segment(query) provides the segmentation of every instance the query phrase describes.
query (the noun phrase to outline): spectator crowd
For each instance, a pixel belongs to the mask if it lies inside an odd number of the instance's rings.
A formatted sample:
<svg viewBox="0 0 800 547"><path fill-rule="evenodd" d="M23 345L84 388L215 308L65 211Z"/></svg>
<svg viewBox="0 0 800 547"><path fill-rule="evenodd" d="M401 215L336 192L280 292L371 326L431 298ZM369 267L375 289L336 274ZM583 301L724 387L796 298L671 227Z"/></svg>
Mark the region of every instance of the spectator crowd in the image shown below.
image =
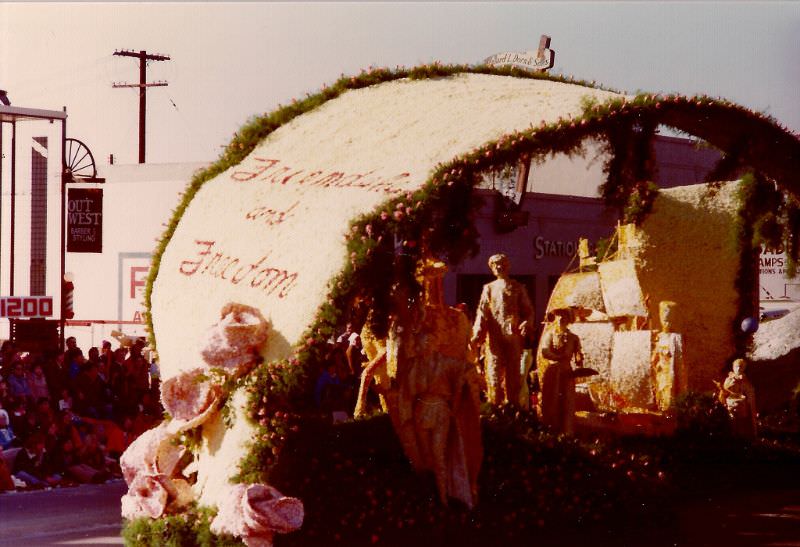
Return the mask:
<svg viewBox="0 0 800 547"><path fill-rule="evenodd" d="M159 382L157 372L143 354L145 343L141 338L114 350L110 341L103 341L101 348L91 347L86 355L77 345L74 336L66 340L66 351L54 354L19 352L12 342L6 341L0 349L0 492L18 489L33 489L103 481L120 476L119 456L137 436L162 420L163 410L160 403Z"/></svg>

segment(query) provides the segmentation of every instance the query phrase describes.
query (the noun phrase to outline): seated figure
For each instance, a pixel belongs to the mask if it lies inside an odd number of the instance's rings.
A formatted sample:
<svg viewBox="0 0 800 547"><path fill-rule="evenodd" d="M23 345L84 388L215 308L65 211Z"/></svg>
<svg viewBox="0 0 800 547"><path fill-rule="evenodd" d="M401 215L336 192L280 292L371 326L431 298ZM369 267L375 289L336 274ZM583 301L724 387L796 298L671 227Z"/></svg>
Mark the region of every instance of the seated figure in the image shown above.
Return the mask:
<svg viewBox="0 0 800 547"><path fill-rule="evenodd" d="M724 404L732 421L733 433L746 438L755 438L757 434L757 416L754 387L745 375L746 361L742 359L736 359L733 363L733 368L720 387L719 396L720 402Z"/></svg>

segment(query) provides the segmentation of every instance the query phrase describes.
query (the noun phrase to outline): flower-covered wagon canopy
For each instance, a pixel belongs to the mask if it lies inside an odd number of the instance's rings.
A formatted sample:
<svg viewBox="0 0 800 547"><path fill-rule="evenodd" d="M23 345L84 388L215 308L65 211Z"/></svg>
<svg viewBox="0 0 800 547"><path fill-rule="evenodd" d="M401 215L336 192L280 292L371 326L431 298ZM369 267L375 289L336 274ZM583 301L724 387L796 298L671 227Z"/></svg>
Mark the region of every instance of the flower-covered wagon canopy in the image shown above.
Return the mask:
<svg viewBox="0 0 800 547"><path fill-rule="evenodd" d="M587 138L599 137L608 143L607 180L601 190L610 203L623 204L641 181L649 180L647 142L659 125L669 125L705 140L725 152L713 180L724 180L737 170L748 166L800 199L800 140L768 118L726 101L709 98L651 95L626 96L585 83L503 69L432 66L406 70L376 70L340 80L333 86L248 124L233 140L218 163L196 175L157 250L147 294L152 330L166 379L198 363L204 335L227 302L243 302L260 309L271 325L263 355L267 361L312 352L314 344L329 337L342 313L362 287L388 289L393 270L380 266L386 256L418 253L420 247L457 258L476 242L469 213L471 189L485 171L501 168L525 155L538 162L549 154L576 151Z"/></svg>

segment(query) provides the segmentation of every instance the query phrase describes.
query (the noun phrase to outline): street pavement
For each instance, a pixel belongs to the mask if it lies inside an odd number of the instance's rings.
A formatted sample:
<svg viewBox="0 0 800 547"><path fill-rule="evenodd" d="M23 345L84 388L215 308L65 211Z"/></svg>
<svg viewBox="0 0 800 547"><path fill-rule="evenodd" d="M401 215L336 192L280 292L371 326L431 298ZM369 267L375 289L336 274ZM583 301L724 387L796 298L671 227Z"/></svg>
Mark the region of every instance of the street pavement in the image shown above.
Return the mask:
<svg viewBox="0 0 800 547"><path fill-rule="evenodd" d="M611 539L616 547L800 547L800 490L766 490L692 502L679 510L679 520L670 531L644 530L617 533L605 538L573 543L565 537L558 542L559 547L593 544L603 546ZM121 538L120 498L126 491L126 484L120 480L101 485L84 485L80 487L0 494L0 547L95 546L116 546L124 544ZM532 537L531 545L550 545L545 541Z"/></svg>
<svg viewBox="0 0 800 547"><path fill-rule="evenodd" d="M84 485L76 487L0 494L0 546L31 547L78 545L107 546L124 544L121 537L120 497L128 490L123 480L118 480L99 485Z"/></svg>

